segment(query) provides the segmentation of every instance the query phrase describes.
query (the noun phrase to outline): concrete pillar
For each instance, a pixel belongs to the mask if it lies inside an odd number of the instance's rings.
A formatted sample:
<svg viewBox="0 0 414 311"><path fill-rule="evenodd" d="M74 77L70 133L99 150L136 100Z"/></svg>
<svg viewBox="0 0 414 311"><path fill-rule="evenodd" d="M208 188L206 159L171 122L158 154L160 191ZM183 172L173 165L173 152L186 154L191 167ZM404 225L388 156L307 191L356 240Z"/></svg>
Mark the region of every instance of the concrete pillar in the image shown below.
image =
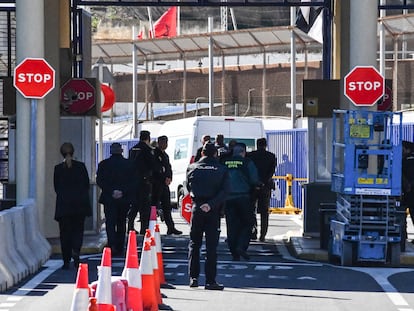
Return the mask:
<svg viewBox="0 0 414 311"><path fill-rule="evenodd" d="M70 33L68 30L70 27L70 5L69 0L44 0L45 6L44 14L45 26L44 34L45 46L45 57L56 72L56 84L55 88L45 99L45 104L43 107L42 115L38 122L43 124L41 134L38 130L38 141L40 141L40 135L44 136L42 145L39 144L39 154L42 154L42 158L38 160L37 167L37 184L42 186L37 188L38 203L40 222L40 227L46 237L57 237L59 234L57 223L54 219L55 203L55 194L53 186L53 179L54 165L63 159L59 153L60 143L60 79L61 75L60 64L61 49L66 49L70 48Z"/></svg>
<svg viewBox="0 0 414 311"><path fill-rule="evenodd" d="M16 32L16 64L28 57L44 58L44 0L21 0L16 2L16 19L17 23ZM30 127L31 107L29 99L25 99L21 94L17 92L16 99L16 194L16 199L18 204L29 197L30 171L30 141L35 138L31 136ZM38 100L36 105L40 106L44 105L44 100Z"/></svg>
<svg viewBox="0 0 414 311"><path fill-rule="evenodd" d="M377 68L376 54L377 50L377 27L378 1L374 0L351 0L350 3L350 69L358 65L369 66L373 66Z"/></svg>

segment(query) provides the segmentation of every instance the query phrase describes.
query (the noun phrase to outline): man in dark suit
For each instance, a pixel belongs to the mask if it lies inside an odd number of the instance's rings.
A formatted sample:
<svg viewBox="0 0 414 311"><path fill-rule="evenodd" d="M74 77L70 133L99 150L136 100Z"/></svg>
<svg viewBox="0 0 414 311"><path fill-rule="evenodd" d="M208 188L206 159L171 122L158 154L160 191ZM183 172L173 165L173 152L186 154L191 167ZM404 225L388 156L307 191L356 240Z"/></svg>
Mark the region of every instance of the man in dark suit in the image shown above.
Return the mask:
<svg viewBox="0 0 414 311"><path fill-rule="evenodd" d="M161 220L164 220L167 227L167 235L175 234L178 235L182 234L182 231L176 229L171 213L172 211L169 186L173 177L171 163L170 165L169 157L165 150L168 148L168 137L164 135L157 138L157 145L154 150L155 158L159 168L154 172L153 185L152 205L157 206L157 211L161 216Z"/></svg>
<svg viewBox="0 0 414 311"><path fill-rule="evenodd" d="M269 214L269 210L271 191L274 187L274 183L272 178L275 172L276 164L277 163L275 154L266 150L267 146L267 142L266 138L261 138L256 141L257 150L250 152L247 156L253 161L257 168L260 180L264 186L259 190L254 192L252 196L254 207L257 203L257 211L260 215L260 241L264 242L268 230ZM257 239L257 220L253 232L253 239Z"/></svg>
<svg viewBox="0 0 414 311"><path fill-rule="evenodd" d="M201 139L201 144L203 145L199 148L197 150L194 160L194 162L197 162L202 156L202 150L205 143L210 142L211 138L211 136L209 135L203 135Z"/></svg>
<svg viewBox="0 0 414 311"><path fill-rule="evenodd" d="M130 205L133 199L134 194L132 168L131 162L124 158L122 154L123 150L119 143L113 143L110 147L111 157L102 161L98 165L96 182L102 190L99 200L100 203L104 204L105 221L108 244L112 251L113 256L123 255L125 249L126 223L127 213Z"/></svg>
<svg viewBox="0 0 414 311"><path fill-rule="evenodd" d="M144 235L149 226L149 222L151 209L152 189L152 184L154 172L157 170L157 166L154 155L154 150L150 145L150 132L143 129L140 133L140 141L129 150L129 159L132 163L134 172L134 179L136 182L136 197L135 202L131 207L128 213L128 230L135 230L135 219L139 211L141 226L139 233Z"/></svg>

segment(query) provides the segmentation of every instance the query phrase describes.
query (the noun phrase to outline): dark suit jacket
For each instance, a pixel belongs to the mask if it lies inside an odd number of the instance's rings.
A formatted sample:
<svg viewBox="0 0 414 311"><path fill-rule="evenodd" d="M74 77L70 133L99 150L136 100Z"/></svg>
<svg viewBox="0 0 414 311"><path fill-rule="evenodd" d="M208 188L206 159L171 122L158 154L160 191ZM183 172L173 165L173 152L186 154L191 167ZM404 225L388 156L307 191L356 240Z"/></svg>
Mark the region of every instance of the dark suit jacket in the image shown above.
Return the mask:
<svg viewBox="0 0 414 311"><path fill-rule="evenodd" d="M72 160L72 167L68 168L64 162L55 166L54 171L54 187L56 194L56 201L55 220L58 220L63 217L68 216L91 216L92 212L89 194L89 178L87 170L83 162Z"/></svg>
<svg viewBox="0 0 414 311"><path fill-rule="evenodd" d="M264 184L267 189L270 190L273 184L272 180L272 176L274 175L277 162L275 155L273 153L263 149L258 149L247 154L247 158L248 157L254 162L257 168L259 176L260 181Z"/></svg>
<svg viewBox="0 0 414 311"><path fill-rule="evenodd" d="M123 193L123 197L119 200L126 204L131 204L135 196L135 188L134 177L133 162L126 159L120 154L114 154L109 158L104 160L99 163L97 171L97 177L96 181L98 185L102 190L100 197L99 202L105 205L111 204L113 201L112 194L114 190L121 190Z"/></svg>

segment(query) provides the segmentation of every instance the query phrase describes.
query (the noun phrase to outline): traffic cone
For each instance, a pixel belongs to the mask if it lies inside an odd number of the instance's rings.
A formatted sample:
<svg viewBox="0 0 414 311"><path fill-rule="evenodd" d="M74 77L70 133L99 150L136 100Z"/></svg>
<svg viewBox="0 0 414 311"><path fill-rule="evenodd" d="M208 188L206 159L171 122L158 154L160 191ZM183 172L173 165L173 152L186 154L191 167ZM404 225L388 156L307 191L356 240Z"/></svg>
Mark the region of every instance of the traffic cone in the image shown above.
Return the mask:
<svg viewBox="0 0 414 311"><path fill-rule="evenodd" d="M155 290L158 304L162 304L162 299L160 291L160 282L158 266L157 260L156 247L155 237L151 236L151 258L153 269L155 286Z"/></svg>
<svg viewBox="0 0 414 311"><path fill-rule="evenodd" d="M151 258L151 242L145 241L141 258L141 262L139 268L141 272L142 282L142 295L143 307L144 311L158 311L158 306L155 288L155 283L152 263Z"/></svg>
<svg viewBox="0 0 414 311"><path fill-rule="evenodd" d="M125 266L122 275L128 282L127 306L128 310L137 311L143 311L142 290L142 286L141 271L139 270L138 257L136 237L136 233L133 229L129 233L127 250Z"/></svg>
<svg viewBox="0 0 414 311"><path fill-rule="evenodd" d="M98 267L98 279L96 291L95 296L97 299L97 303L99 311L108 311L113 310L112 299L112 286L111 275L112 271L111 266L111 250L109 247L105 247L103 251L103 255L101 263L101 266Z"/></svg>
<svg viewBox="0 0 414 311"><path fill-rule="evenodd" d="M72 300L71 311L83 311L88 309L90 292L89 294L88 269L88 265L84 263L81 263L78 268L78 270L76 282L76 286Z"/></svg>
<svg viewBox="0 0 414 311"><path fill-rule="evenodd" d="M89 302L88 311L99 311L99 310L96 299L95 297L91 297L89 300Z"/></svg>
<svg viewBox="0 0 414 311"><path fill-rule="evenodd" d="M156 206L151 206L151 210L149 224L149 228L152 235L154 235L155 226L157 222L157 211Z"/></svg>
<svg viewBox="0 0 414 311"><path fill-rule="evenodd" d="M171 284L168 284L166 281L164 271L164 267L162 251L161 238L159 226L159 224L156 224L155 229L156 248L157 254L157 258L158 268L160 279L160 287L163 288L171 289L175 289L176 287Z"/></svg>
<svg viewBox="0 0 414 311"><path fill-rule="evenodd" d="M155 286L155 292L158 304L158 309L161 310L173 310L171 307L163 303L162 298L162 296L160 290L160 282L159 271L158 266L156 244L156 239L152 235L151 240L151 252L153 267Z"/></svg>

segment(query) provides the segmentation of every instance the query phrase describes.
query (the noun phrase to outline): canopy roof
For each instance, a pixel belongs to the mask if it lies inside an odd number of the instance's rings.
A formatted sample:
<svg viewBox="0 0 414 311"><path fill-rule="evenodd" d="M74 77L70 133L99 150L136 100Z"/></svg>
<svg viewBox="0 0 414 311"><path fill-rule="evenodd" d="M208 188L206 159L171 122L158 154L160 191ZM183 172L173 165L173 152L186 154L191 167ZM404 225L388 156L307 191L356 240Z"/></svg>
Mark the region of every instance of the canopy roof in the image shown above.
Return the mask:
<svg viewBox="0 0 414 311"><path fill-rule="evenodd" d="M380 21L382 21L384 26L388 32L389 33L393 36L406 35L410 36L414 36L414 14L404 14L406 15L401 15L387 16L380 19Z"/></svg>
<svg viewBox="0 0 414 311"><path fill-rule="evenodd" d="M92 46L92 63L96 62L101 57L105 63L119 64L130 63L132 58L133 44L137 49L137 57L148 61L152 61L186 59L197 59L208 56L208 48L210 35L213 40L216 55L233 56L239 55L256 54L267 52L290 52L291 30L295 33L296 43L298 48L314 48L321 49L322 45L294 26L278 26L280 27L259 28L222 32L206 33L191 35L185 35L172 38L162 38L142 40L128 40L105 42L94 42Z"/></svg>

